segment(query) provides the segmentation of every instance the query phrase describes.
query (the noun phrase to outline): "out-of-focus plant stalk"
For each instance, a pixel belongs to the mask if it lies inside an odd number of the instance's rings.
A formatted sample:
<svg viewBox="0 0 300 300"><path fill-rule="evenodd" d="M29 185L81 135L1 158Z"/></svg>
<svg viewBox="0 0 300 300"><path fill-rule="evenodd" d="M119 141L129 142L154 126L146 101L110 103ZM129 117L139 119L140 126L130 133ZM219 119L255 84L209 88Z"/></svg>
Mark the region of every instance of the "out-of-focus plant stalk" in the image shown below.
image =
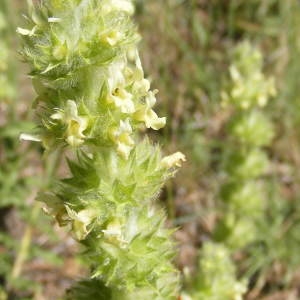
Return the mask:
<svg viewBox="0 0 300 300"><path fill-rule="evenodd" d="M263 64L262 53L248 42L243 42L237 46L234 52L233 62L230 68L230 80L222 92L223 108L233 111L227 127L228 141L229 146L225 151L224 169L227 179L221 190L222 205L226 212L222 221L216 232L217 239L223 241L232 249L242 249L257 238L257 223L264 218L264 210L266 206L266 200L264 182L261 178L268 171L269 165L269 160L263 147L269 146L274 135L274 131L272 123L268 116L263 111L270 97L275 96L276 92L273 78L266 78L262 72Z"/></svg>

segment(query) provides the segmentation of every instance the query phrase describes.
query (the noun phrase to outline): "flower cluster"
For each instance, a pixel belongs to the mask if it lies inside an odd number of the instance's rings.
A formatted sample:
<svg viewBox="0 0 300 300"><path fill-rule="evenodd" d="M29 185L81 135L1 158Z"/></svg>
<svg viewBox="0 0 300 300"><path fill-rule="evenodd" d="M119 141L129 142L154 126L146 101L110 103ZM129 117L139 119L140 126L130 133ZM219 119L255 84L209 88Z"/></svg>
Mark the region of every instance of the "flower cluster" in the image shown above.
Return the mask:
<svg viewBox="0 0 300 300"><path fill-rule="evenodd" d="M239 249L254 241L257 234L255 225L263 216L265 204L265 196L263 192L263 181L259 178L268 171L269 162L268 158L262 147L268 146L273 138L274 134L272 123L266 114L262 112L262 107L266 105L270 96L275 96L275 88L273 78L265 78L262 72L262 56L258 49L251 47L250 42L245 42L237 46L234 53L234 62L230 69L231 80L227 90L222 93L224 102L233 112L227 130L228 134L228 138L234 146L225 151L226 156L224 165L227 179L221 190L221 197L227 210L225 216L217 230L216 234L219 240L225 239L227 244L234 249Z"/></svg>
<svg viewBox="0 0 300 300"><path fill-rule="evenodd" d="M229 70L231 79L229 86L221 94L224 106L233 105L240 109L249 109L255 107L263 107L267 104L269 96L275 96L276 91L273 77L266 78L262 72L263 62L263 58L261 52L257 49L253 49L250 43L246 41L236 48L234 56L234 64L230 66Z"/></svg>
<svg viewBox="0 0 300 300"><path fill-rule="evenodd" d="M41 9L31 8L31 17L26 29L21 27L17 30L24 39L23 58L33 66L31 74L38 96L37 103L42 111L41 126L33 139L40 139L46 149L50 150L55 147L69 145L76 147L85 145L108 146L114 145L120 155L127 159L134 146L134 131L143 126L157 130L165 126L166 118L159 118L152 108L156 104L155 91L150 91L150 83L148 79L144 78L144 74L136 47L139 37L129 17L133 10L132 2L126 0L120 1L105 1L99 3L91 1L77 3L76 1L46 1Z"/></svg>
<svg viewBox="0 0 300 300"><path fill-rule="evenodd" d="M22 55L31 68L30 74L38 96L35 102L35 107L39 117L39 122L36 132L31 135L25 134L23 138L42 142L45 149L49 152L57 148L69 147L73 153L67 157L71 175L54 184L50 191L40 194L39 200L46 204L45 210L56 218L61 226L69 226L73 235L85 248L84 257L91 268L92 276L97 282L86 281L69 293L71 299L81 299L78 293L85 287L96 286L101 290L104 285L110 289L113 299L128 299L175 299L178 288L178 275L171 262L173 257L173 244L170 239L171 231L164 227L164 212L156 206L155 201L163 184L176 170L185 159L180 152L163 158L158 147L151 144L147 139L139 141L138 129L149 128L157 130L165 126L166 118L158 116L153 109L156 102L156 90L151 90L149 80L145 78L137 50L139 36L131 19L133 6L130 0L45 0L39 5L30 5L27 24L17 30L23 40Z"/></svg>

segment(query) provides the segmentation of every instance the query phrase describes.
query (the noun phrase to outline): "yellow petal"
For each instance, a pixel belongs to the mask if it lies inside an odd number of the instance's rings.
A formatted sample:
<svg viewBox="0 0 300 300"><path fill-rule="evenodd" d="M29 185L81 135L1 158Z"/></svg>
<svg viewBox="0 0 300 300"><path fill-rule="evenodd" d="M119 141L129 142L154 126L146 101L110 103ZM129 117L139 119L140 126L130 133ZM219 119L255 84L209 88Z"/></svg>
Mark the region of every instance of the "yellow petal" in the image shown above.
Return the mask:
<svg viewBox="0 0 300 300"><path fill-rule="evenodd" d="M166 123L166 117L158 117L158 116L151 108L150 111L149 109L145 115L145 124L147 128L151 128L155 130L158 130L164 127Z"/></svg>
<svg viewBox="0 0 300 300"><path fill-rule="evenodd" d="M162 160L162 166L169 169L173 167L181 167L182 163L186 161L186 158L184 154L180 152L177 152L173 154L165 157Z"/></svg>

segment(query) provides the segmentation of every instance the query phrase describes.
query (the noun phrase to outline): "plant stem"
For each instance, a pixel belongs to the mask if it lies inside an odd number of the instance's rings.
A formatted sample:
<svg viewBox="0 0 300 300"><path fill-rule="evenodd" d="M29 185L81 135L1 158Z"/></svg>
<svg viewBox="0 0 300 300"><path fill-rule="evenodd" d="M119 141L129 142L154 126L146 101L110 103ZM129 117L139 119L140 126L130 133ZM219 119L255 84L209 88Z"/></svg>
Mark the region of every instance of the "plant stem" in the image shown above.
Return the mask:
<svg viewBox="0 0 300 300"><path fill-rule="evenodd" d="M38 217L41 208L41 204L39 202L35 202L33 206L32 212L30 216L31 223L29 223L26 227L22 238L19 252L17 254L15 262L12 269L11 276L13 280L18 278L22 271L23 266L27 258L29 253L29 249L32 239L33 227ZM58 150L52 154L46 162L45 167L45 173L47 179L43 185L42 189L46 189L49 185L51 181L51 179L55 174L60 161L61 156Z"/></svg>
<svg viewBox="0 0 300 300"><path fill-rule="evenodd" d="M22 271L23 265L27 258L29 250L29 246L30 246L32 238L32 230L33 232L32 224L28 224L25 229L24 234L21 241L20 249L17 255L14 265L12 269L11 278L15 279L19 277ZM35 201L31 215L31 219L33 223L35 222L38 216L40 209L40 203L36 202Z"/></svg>

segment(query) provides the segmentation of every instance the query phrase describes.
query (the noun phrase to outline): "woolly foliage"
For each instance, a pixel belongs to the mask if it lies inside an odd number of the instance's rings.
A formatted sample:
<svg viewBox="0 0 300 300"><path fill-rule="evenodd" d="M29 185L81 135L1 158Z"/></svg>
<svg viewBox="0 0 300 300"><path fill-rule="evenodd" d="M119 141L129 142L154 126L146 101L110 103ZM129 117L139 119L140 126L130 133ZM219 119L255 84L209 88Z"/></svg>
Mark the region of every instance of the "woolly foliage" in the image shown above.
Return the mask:
<svg viewBox="0 0 300 300"><path fill-rule="evenodd" d="M91 158L83 152L78 152L78 162L69 161L72 177L64 180L55 187L53 187L54 193L40 194L39 199L47 204L49 214L53 214L61 225L71 225L73 236L85 246L85 256L92 268L92 276L101 278L107 285L122 289L125 285L130 292L136 286L147 287L147 293L156 299L165 299L176 292L177 275L170 263L174 255L172 242L169 238L171 232L163 227L164 213L154 208L153 203L165 179L171 175L170 171L162 166L159 148L153 146L146 140L133 150L128 160L121 159L116 153L105 151L97 153ZM162 294L165 298L160 298Z"/></svg>

